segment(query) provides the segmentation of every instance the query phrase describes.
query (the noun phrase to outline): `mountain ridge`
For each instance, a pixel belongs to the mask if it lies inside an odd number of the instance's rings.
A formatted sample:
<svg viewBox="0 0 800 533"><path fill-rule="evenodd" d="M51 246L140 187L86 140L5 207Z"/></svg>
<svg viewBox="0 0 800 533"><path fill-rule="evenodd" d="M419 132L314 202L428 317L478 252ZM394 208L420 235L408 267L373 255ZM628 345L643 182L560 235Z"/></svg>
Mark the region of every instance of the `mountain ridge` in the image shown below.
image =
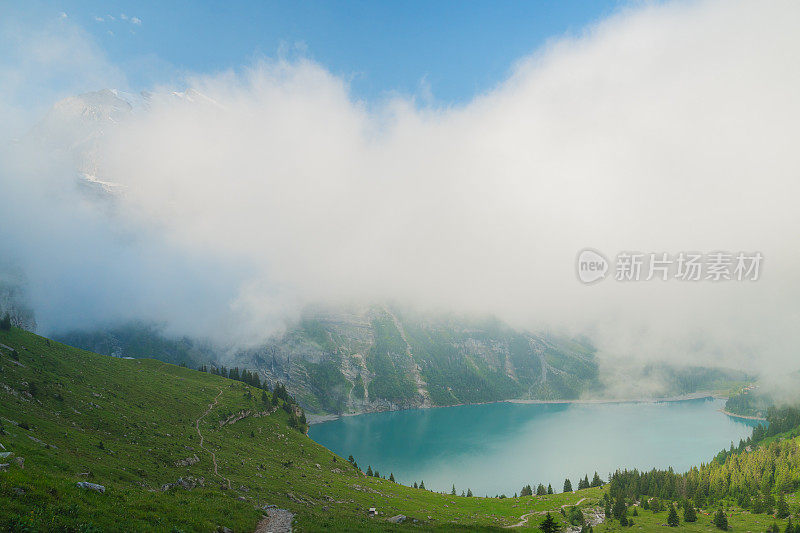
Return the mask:
<svg viewBox="0 0 800 533"><path fill-rule="evenodd" d="M61 342L108 355L156 358L197 368L203 365L237 367L254 371L272 387L281 382L311 415L336 415L513 400L567 401L608 397L594 349L587 340L517 330L493 317L467 317L450 314L423 314L387 305L346 308L310 307L282 333L253 348L227 353L206 342L189 338L170 338L157 326L133 322L113 328L71 332L54 336ZM626 378L660 382L664 385L651 399L695 393L699 391L726 390L751 379L741 371L698 367L682 368L653 363L638 369L628 369Z"/></svg>

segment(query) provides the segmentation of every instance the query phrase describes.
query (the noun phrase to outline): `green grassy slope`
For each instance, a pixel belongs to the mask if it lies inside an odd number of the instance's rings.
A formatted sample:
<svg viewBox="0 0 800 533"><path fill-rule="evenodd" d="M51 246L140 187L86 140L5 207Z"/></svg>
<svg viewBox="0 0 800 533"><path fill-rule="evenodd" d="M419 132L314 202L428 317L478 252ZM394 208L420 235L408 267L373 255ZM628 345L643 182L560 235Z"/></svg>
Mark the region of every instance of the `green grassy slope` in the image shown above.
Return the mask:
<svg viewBox="0 0 800 533"><path fill-rule="evenodd" d="M617 520L612 520L594 527L594 531L600 533L610 531L676 532L721 532L712 524L712 517L717 508L703 509L698 512L697 521L688 523L683 520L683 512L679 512L680 522L678 528L673 528L666 525L668 513L666 510L655 513L651 511L638 508L638 516L627 515L634 521L634 526L621 526ZM763 532L773 524L777 524L782 533L785 528L788 520L782 519L776 519L772 516L761 514L753 514L736 506L726 507L726 514L729 524L729 531L738 532ZM796 523L798 517L794 517L792 522Z"/></svg>
<svg viewBox="0 0 800 533"><path fill-rule="evenodd" d="M602 489L589 489L572 494L507 499L458 497L414 489L364 475L342 459L287 425L287 414L281 409L271 411L262 401L262 391L238 382L149 359L126 360L103 356L72 348L15 328L0 332L0 442L11 455L0 460L10 466L0 469L0 529L26 531L214 531L221 525L237 531L252 531L263 514L261 508L268 503L295 512L295 531L424 530L492 531L519 521L524 513L549 511L583 500L581 506L595 505ZM102 484L107 490L102 494L75 487L79 480ZM401 513L411 519L397 526L386 519ZM534 513L522 530L534 528L542 517ZM367 510L374 505L381 514L376 518L367 518ZM192 488L163 486L182 479ZM210 451L216 454L218 471L215 475ZM196 457L197 463L182 466L180 461ZM197 427L203 435L205 449L201 448ZM245 417L227 424L238 414Z"/></svg>

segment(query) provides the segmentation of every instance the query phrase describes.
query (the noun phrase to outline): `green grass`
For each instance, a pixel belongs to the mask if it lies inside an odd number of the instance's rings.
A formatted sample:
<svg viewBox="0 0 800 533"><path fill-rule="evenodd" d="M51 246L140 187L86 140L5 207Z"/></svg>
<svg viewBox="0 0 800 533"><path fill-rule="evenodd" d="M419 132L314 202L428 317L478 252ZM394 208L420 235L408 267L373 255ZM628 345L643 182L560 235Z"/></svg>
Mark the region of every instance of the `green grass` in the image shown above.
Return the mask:
<svg viewBox="0 0 800 533"><path fill-rule="evenodd" d="M0 443L13 452L8 469L0 473L0 529L24 531L215 531L219 525L238 531L252 531L262 515L261 507L270 503L296 513L296 531L440 530L494 531L518 521L523 513L553 511L587 497L583 505L595 504L603 489L589 489L573 494L504 499L450 496L402 486L385 480L366 477L341 458L287 426L287 414L281 409L266 414L260 391L242 383L153 360L111 358L72 348L14 328L0 334ZM214 474L210 453L200 448L195 422L218 396L218 403L199 424L207 448L216 453L219 475ZM162 485L176 482L180 477L197 479L198 486L190 490L179 487L163 491ZM107 490L103 495L77 488L78 480L103 484ZM414 519L400 525L390 524L386 519L399 513ZM229 425L219 423L244 410L250 415ZM196 455L200 461L190 466L176 466L176 462ZM532 530L542 519L537 513L522 530ZM375 505L381 514L370 520L367 509ZM24 458L24 469L17 465L14 458Z"/></svg>
<svg viewBox="0 0 800 533"><path fill-rule="evenodd" d="M638 509L638 516L631 516L631 508L629 508L628 517L633 519L635 525L628 527L622 527L617 520L612 520L595 527L596 532L617 531L673 532L677 530L683 532L720 532L713 524L712 519L716 508L704 509L697 513L697 522L690 523L683 520L683 511L679 509L680 524L678 528L673 528L666 526L668 511L666 510L656 513L649 510ZM729 531L740 532L764 532L768 526L777 523L782 533L788 520L781 520L765 514L754 514L735 506L727 506L726 510L729 526ZM793 517L793 523L797 523L797 518ZM794 504L797 500L787 500Z"/></svg>

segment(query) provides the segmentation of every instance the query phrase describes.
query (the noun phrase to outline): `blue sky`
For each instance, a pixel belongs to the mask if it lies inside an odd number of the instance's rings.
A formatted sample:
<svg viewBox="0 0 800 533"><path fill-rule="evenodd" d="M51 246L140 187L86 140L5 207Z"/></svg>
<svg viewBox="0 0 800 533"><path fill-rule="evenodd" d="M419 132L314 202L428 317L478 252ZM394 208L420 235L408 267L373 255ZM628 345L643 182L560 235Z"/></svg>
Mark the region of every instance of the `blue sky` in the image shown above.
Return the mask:
<svg viewBox="0 0 800 533"><path fill-rule="evenodd" d="M434 102L441 104L464 102L496 85L506 77L516 60L534 51L552 37L581 32L585 26L615 11L622 3L614 0L585 0L566 2L467 2L444 1L374 2L366 1L338 2L193 2L187 1L131 2L89 0L73 2L44 2L14 7L16 17L56 17L62 12L91 35L112 61L124 71L132 89L143 89L159 83L172 83L189 73L208 73L244 66L261 57L305 55L350 81L354 97L374 100L396 92L405 95L426 95L428 86Z"/></svg>

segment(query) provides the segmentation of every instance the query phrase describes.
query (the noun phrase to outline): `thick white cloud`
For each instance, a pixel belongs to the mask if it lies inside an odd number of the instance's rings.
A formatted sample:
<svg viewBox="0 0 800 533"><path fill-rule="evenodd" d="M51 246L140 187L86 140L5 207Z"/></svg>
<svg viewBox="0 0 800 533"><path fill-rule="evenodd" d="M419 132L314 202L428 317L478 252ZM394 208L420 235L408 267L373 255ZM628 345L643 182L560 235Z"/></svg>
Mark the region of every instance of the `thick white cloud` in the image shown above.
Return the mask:
<svg viewBox="0 0 800 533"><path fill-rule="evenodd" d="M130 302L130 315L146 313L174 324L177 331L251 340L263 338L304 302L391 299L419 306L496 314L520 326L588 332L606 354L774 369L793 360L797 341L800 253L793 241L800 224L798 209L797 90L800 85L800 7L793 2L751 3L713 1L648 5L623 11L576 37L559 39L519 62L508 80L465 105L452 108L420 107L404 98L373 105L354 100L346 82L312 61L262 62L242 71L191 78L189 86L203 95L192 102L170 97L173 87L156 90L150 107L107 136L99 154L101 177L125 186L110 222L96 214L90 228L103 219L101 255L124 227L128 242L113 245L134 268L104 265L103 297ZM587 288L575 279L574 262L577 252L588 245L604 252L759 251L766 256L761 279L754 283L602 282ZM98 292L90 285L83 287L81 305L94 306ZM91 230L74 237L81 246L92 247ZM98 264L97 259L75 254L74 265ZM67 275L49 288L63 291L74 279Z"/></svg>
<svg viewBox="0 0 800 533"><path fill-rule="evenodd" d="M126 88L125 74L108 60L104 52L89 37L87 33L74 23L62 12L35 22L26 19L14 11L14 5L0 6L0 115L0 131L3 143L10 137L15 138L21 136L34 120L41 117L56 100L72 95L105 87Z"/></svg>

